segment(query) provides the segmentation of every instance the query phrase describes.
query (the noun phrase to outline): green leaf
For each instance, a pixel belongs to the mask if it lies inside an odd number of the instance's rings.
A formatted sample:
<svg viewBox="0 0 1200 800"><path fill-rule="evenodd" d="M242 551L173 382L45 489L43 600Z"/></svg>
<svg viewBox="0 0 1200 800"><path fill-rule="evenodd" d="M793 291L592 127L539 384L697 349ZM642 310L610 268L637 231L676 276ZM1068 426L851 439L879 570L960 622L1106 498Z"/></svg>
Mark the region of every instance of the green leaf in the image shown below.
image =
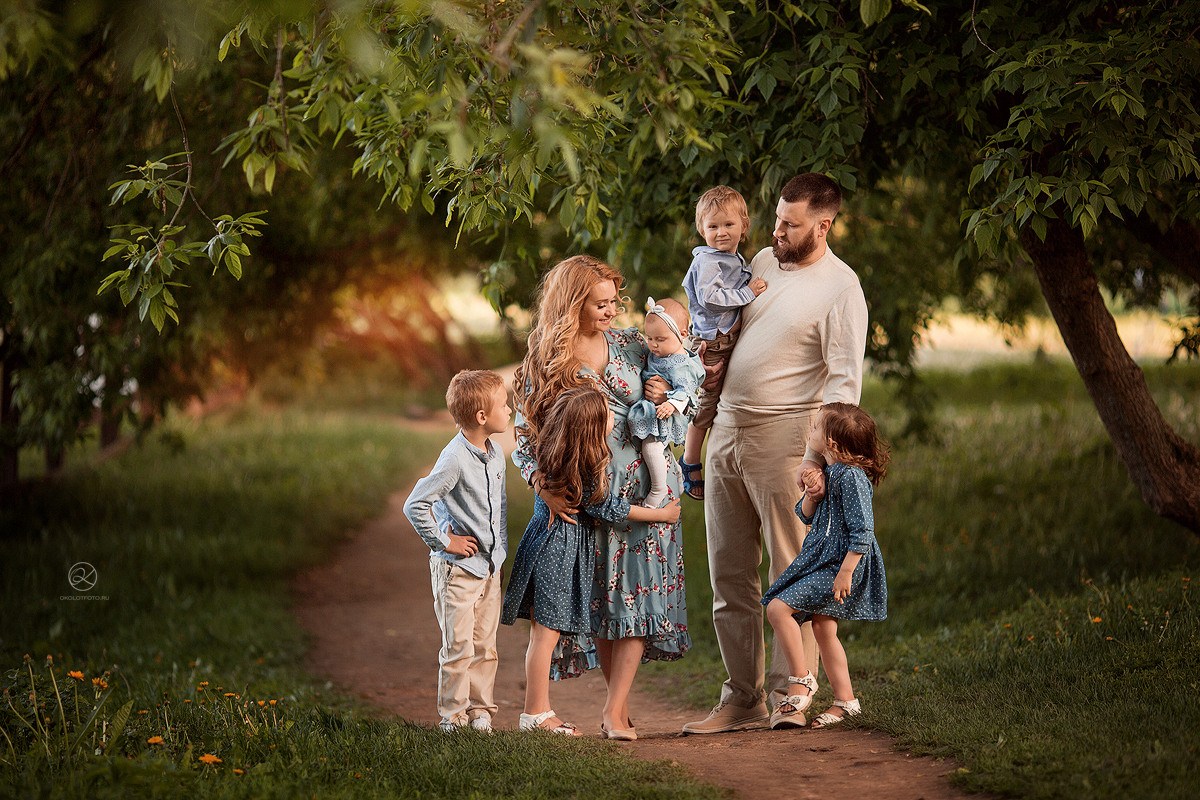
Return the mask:
<svg viewBox="0 0 1200 800"><path fill-rule="evenodd" d="M860 13L862 20L865 25L870 26L881 21L887 17L891 10L891 0L861 0L860 7Z"/></svg>

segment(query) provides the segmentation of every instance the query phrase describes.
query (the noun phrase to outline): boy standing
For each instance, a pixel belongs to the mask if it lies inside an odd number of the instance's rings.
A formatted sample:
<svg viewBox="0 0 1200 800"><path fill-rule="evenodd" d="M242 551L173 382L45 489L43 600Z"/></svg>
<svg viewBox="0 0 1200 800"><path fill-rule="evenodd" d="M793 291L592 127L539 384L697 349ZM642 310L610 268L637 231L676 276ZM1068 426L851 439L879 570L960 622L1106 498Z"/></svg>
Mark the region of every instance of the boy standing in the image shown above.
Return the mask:
<svg viewBox="0 0 1200 800"><path fill-rule="evenodd" d="M404 505L404 513L431 550L430 567L435 612L443 635L439 661L438 706L441 730L452 731L468 725L477 730L490 731L492 715L498 710L493 695L497 664L496 639L501 603L501 570L507 549L507 519L504 452L488 436L506 430L511 416L506 386L499 374L486 370L463 370L453 377L445 401L460 431L443 450L429 475L418 481Z"/></svg>
<svg viewBox="0 0 1200 800"><path fill-rule="evenodd" d="M693 260L682 283L688 299L693 339L703 343L701 358L704 365L724 364L730 357L740 329L741 308L751 302L768 287L762 278L752 278L750 270L737 249L747 233L749 223L748 210L744 198L734 189L721 185L706 191L697 202L695 221L697 229L706 243L693 249ZM685 492L695 500L703 500L703 479L691 477L702 470L701 453L706 433L713 423L720 394L720 385L713 389L701 389L698 408L686 435L684 452L680 460Z"/></svg>

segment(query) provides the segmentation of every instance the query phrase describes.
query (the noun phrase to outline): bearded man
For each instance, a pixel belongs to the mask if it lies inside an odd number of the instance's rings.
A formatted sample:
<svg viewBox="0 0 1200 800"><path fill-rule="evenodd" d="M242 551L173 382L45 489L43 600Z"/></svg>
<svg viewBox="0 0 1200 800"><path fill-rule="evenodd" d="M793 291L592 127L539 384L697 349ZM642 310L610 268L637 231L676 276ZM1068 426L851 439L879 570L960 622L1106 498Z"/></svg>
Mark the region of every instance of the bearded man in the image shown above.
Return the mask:
<svg viewBox="0 0 1200 800"><path fill-rule="evenodd" d="M786 695L787 663L777 650L769 676L764 675L765 654L759 568L765 543L772 582L799 553L806 529L793 510L804 493L798 477L803 470L823 466L819 455L806 452L805 442L810 422L821 405L834 401L859 403L868 318L865 299L857 275L828 248L827 236L841 205L840 187L825 175L810 173L793 177L784 187L777 207L773 246L757 253L750 266L754 278L765 279L768 289L743 309L741 335L727 366L705 462L705 514L712 586L714 625L727 674L719 702L706 719L683 726L684 733L703 734L765 726L772 722L766 688L775 700ZM809 624L804 624L805 652L811 654L810 670L817 675L817 647Z"/></svg>

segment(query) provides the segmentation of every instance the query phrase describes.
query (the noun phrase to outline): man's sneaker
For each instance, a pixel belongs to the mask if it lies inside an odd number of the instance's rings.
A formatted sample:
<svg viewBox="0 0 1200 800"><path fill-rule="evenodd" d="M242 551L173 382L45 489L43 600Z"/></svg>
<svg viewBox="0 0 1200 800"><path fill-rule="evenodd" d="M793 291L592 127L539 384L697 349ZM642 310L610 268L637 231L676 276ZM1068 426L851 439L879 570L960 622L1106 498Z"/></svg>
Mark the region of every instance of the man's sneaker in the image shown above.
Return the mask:
<svg viewBox="0 0 1200 800"><path fill-rule="evenodd" d="M443 719L439 724L440 730L448 733L460 730L466 727L466 723L462 722L457 723L452 721Z"/></svg>
<svg viewBox="0 0 1200 800"><path fill-rule="evenodd" d="M685 724L681 730L686 734L711 734L766 726L771 718L764 701L752 707L741 707L722 700L704 720Z"/></svg>
<svg viewBox="0 0 1200 800"><path fill-rule="evenodd" d="M489 733L493 731L490 715L484 714L471 720L470 726L473 730Z"/></svg>

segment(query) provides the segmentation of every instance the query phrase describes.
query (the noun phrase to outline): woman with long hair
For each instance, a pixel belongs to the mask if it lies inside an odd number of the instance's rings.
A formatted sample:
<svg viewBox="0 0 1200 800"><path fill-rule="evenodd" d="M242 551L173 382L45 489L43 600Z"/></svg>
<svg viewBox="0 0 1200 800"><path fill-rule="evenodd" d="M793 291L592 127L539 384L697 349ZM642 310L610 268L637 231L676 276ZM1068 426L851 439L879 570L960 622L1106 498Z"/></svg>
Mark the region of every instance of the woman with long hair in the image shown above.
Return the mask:
<svg viewBox="0 0 1200 800"><path fill-rule="evenodd" d="M515 376L517 450L512 457L536 492L535 515L573 518L579 509L541 473L535 454L554 402L567 390L587 386L601 391L616 421L607 438L612 458L608 465L609 492L634 504L642 500L649 489L649 478L639 448L625 423L629 408L643 397L642 371L649 351L638 329L612 330L612 321L620 311L622 275L601 260L581 254L559 262L543 278L528 351ZM634 734L627 701L641 661L678 659L689 649L680 523L596 521L596 577L591 603L591 626L608 691L601 722L605 730ZM682 481L676 464L671 464L667 482L669 499L678 499ZM579 667L587 668L586 655L581 653Z"/></svg>

